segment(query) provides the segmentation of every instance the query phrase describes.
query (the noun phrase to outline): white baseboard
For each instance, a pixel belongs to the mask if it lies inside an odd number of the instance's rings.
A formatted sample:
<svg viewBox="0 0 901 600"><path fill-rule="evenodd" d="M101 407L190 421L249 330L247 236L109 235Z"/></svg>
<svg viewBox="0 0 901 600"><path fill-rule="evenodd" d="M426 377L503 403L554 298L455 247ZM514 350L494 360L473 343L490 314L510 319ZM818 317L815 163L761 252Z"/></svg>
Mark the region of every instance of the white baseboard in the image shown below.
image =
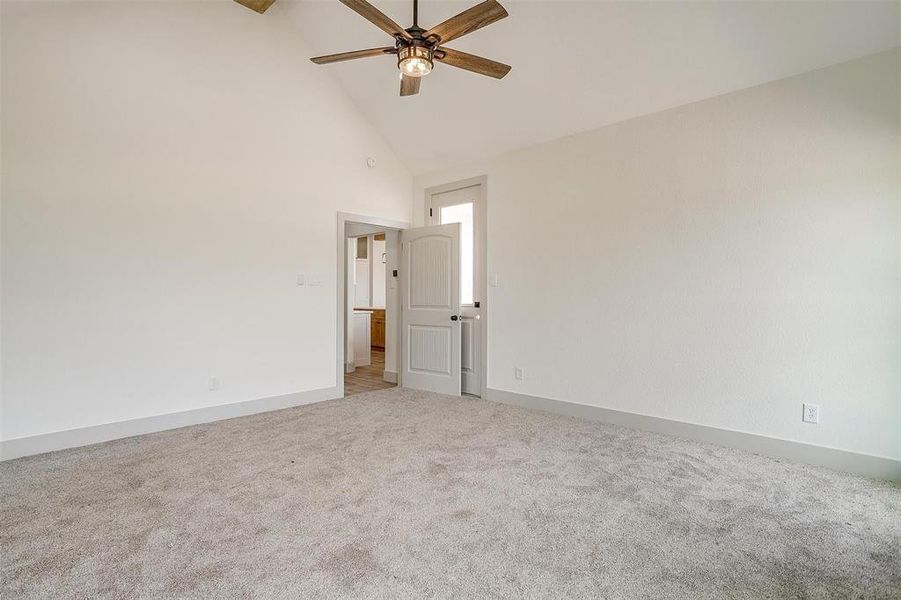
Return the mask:
<svg viewBox="0 0 901 600"><path fill-rule="evenodd" d="M901 482L901 460L865 454L750 433L719 428L576 403L526 395L508 391L488 388L486 400L588 419L735 448L759 454L853 473L874 478Z"/></svg>
<svg viewBox="0 0 901 600"><path fill-rule="evenodd" d="M0 441L0 460L6 460L63 449L87 445L149 433L265 412L324 401L340 397L338 387L332 387L197 409L129 420Z"/></svg>
<svg viewBox="0 0 901 600"><path fill-rule="evenodd" d="M345 373L353 373L355 370L355 364L352 362L346 362L345 365Z"/></svg>
<svg viewBox="0 0 901 600"><path fill-rule="evenodd" d="M893 459L738 431L730 430L582 404L526 395L508 391L488 388L486 396L487 400L588 419L730 447L761 454L858 474L864 476L901 482L901 461ZM332 387L186 411L0 441L0 461L138 435L309 404L340 397L338 387ZM384 380L396 382L397 373L385 371Z"/></svg>
<svg viewBox="0 0 901 600"><path fill-rule="evenodd" d="M397 383L398 379L397 372L389 371L385 370L383 373L383 380L390 383Z"/></svg>

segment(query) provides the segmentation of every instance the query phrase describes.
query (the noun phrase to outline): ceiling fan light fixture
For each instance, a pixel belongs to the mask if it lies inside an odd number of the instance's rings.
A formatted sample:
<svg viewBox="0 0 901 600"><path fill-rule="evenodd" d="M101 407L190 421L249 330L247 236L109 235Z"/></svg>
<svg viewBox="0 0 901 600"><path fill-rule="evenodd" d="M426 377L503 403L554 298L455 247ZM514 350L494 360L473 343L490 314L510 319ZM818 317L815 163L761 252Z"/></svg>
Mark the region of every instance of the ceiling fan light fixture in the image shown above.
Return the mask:
<svg viewBox="0 0 901 600"><path fill-rule="evenodd" d="M432 51L427 47L415 45L409 45L403 47L398 50L398 68L402 74L412 77L421 77L429 74L433 68Z"/></svg>

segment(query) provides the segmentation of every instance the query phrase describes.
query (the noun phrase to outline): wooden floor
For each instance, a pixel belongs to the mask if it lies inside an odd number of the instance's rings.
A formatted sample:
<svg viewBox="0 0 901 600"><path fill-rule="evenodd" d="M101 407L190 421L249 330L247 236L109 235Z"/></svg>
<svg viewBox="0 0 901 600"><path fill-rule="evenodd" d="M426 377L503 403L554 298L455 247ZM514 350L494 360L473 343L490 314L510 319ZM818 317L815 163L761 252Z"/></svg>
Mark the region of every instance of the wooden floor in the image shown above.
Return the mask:
<svg viewBox="0 0 901 600"><path fill-rule="evenodd" d="M344 383L345 385L345 396L376 390L394 387L396 384L387 382L383 380L384 362L384 350L372 348L371 353L371 365L363 367L357 367L353 373L345 373Z"/></svg>

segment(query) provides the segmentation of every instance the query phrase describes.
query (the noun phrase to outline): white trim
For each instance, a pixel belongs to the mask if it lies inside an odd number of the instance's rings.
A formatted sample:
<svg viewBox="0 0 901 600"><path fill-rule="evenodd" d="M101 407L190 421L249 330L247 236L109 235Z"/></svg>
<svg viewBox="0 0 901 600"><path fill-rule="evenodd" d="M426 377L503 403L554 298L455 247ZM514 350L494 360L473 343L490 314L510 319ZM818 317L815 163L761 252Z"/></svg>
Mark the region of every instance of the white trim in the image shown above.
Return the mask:
<svg viewBox="0 0 901 600"><path fill-rule="evenodd" d="M751 433L726 429L565 401L526 395L499 389L489 389L486 400L582 418L734 448L758 454L849 472L868 477L901 482L901 460L865 454Z"/></svg>
<svg viewBox="0 0 901 600"><path fill-rule="evenodd" d="M394 383L396 384L398 380L398 376L397 372L384 370L383 373L383 380L389 383Z"/></svg>
<svg viewBox="0 0 901 600"><path fill-rule="evenodd" d="M424 189L424 197L425 207L423 220L425 224L433 224L432 218L429 214L429 210L432 206L432 196L476 186L480 187L479 209L481 224L480 240L481 250L479 258L478 289L474 289L474 297L477 292L480 298L473 298L480 302L481 332L480 344L481 348L480 357L480 396L484 398L488 392L488 332L489 310L488 265L488 213L487 209L488 191L488 175L482 175L435 186Z"/></svg>
<svg viewBox="0 0 901 600"><path fill-rule="evenodd" d="M344 397L345 349L346 344L345 333L346 321L348 310L346 302L345 291L347 280L347 245L345 229L346 223L357 223L378 226L393 230L401 230L410 228L410 224L402 221L342 212L338 211L337 216L337 256L336 333L336 388L339 392L338 397ZM402 348L402 342L400 334L400 318L397 318L397 344L396 355L399 359ZM400 306L398 306L398 317L400 313Z"/></svg>
<svg viewBox="0 0 901 600"><path fill-rule="evenodd" d="M0 460L6 460L74 447L82 446L188 426L304 405L342 397L337 387L333 387L288 394L147 417L5 440L0 443Z"/></svg>
<svg viewBox="0 0 901 600"><path fill-rule="evenodd" d="M783 439L582 404L526 395L508 391L488 388L486 400L583 418L735 448L755 453L849 472L869 477L901 482L901 460L855 452ZM340 397L337 386L289 394L105 424L0 441L0 460L8 460L47 452L88 445L150 433L310 404ZM387 370L384 378L390 382Z"/></svg>

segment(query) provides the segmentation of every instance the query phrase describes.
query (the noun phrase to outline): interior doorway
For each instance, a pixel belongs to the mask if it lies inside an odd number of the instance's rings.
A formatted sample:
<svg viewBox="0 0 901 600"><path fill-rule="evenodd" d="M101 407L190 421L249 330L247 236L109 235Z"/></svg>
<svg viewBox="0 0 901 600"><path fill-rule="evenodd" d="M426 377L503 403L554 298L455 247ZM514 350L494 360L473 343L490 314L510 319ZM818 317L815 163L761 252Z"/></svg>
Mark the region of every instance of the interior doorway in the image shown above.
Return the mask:
<svg viewBox="0 0 901 600"><path fill-rule="evenodd" d="M393 387L399 384L397 364L400 350L398 285L399 231L408 227L407 223L344 213L338 213L338 251L339 271L338 302L338 324L337 383L344 396Z"/></svg>
<svg viewBox="0 0 901 600"><path fill-rule="evenodd" d="M389 325L387 310L388 293L396 284L388 279L393 276L388 270L388 231L380 231L363 235L353 235L362 228L358 225L349 224L347 228L348 234L348 268L350 275L347 290L348 303L352 306L351 324L346 335L352 339L352 360L344 374L345 396L397 386L397 372L386 368L387 333L386 329Z"/></svg>

